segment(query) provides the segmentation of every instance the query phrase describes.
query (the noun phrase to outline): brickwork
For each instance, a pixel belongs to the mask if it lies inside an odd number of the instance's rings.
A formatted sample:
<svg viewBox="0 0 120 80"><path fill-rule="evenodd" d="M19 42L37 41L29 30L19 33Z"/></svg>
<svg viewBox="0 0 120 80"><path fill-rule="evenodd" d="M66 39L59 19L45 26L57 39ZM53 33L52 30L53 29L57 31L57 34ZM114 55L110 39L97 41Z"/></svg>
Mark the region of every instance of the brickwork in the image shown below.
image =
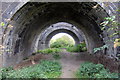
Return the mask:
<svg viewBox="0 0 120 80"><path fill-rule="evenodd" d="M104 17L110 16L118 14L116 11L118 8L118 2L112 2L114 3L108 2L97 2L99 3L93 2L89 2L81 3L83 2L75 3L42 3L38 2L34 3L20 2L13 2L9 3L2 2L2 11L1 9L2 15L2 22L6 23L4 27L0 27L0 41L1 41L0 45L6 46L4 50L8 50L9 51L5 51L3 57L4 57L3 66L7 66L12 65L15 63L19 63L22 59L31 55L33 49L32 48L36 45L32 45L37 42L36 41L40 33L49 26L58 22L62 22L60 21L71 23L71 24L76 26L78 30L79 32L79 30L83 31L83 32L86 37L85 41L86 41L88 46L88 50L91 54L93 52L93 48L101 46L104 44L108 44L105 42L108 40L110 40L109 35L110 34L105 31L102 32L100 29L100 25L99 25L104 19ZM111 55L114 54L113 43L110 43L111 47L106 51ZM71 30L77 35L79 35L78 34L74 32L72 28L67 28ZM96 6L98 3L100 5ZM50 33L51 31L53 29L50 29ZM95 8L94 8L95 6L97 7Z"/></svg>

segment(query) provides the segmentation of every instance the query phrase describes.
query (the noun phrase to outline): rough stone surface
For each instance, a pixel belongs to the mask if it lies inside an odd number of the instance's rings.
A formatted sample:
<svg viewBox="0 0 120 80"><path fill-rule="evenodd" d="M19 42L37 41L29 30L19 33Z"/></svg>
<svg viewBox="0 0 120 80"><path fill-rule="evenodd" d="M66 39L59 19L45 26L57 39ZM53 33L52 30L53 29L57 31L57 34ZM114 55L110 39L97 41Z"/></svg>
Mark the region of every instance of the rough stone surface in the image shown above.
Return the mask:
<svg viewBox="0 0 120 80"><path fill-rule="evenodd" d="M111 40L111 38L109 38L110 33L105 32L107 31L101 31L100 29L100 25L99 25L103 20L104 22L104 17L111 16L119 13L116 12L117 8L118 10L118 2L112 2L114 3L108 2L86 2L66 3L56 3L58 2L49 3L33 2L35 3L29 2L18 2L8 3L2 2L3 6L2 7L2 21L6 24L4 27L0 27L0 33L2 29L2 35L1 33L0 39L2 39L0 45L1 45L5 46L4 50L3 59L3 66L8 66L13 65L20 62L20 61L26 57L30 56L33 51L34 51L34 47L36 46L36 41L38 40L40 33L44 31L46 29L51 25L60 22L66 22L71 24L77 27L77 29L82 31L83 32L85 36L85 40L87 43L87 45L89 53L92 53L94 48L102 46L103 44L107 44L106 42L107 40ZM113 43L110 43L110 47L111 46L107 51L108 54L113 55L114 55ZM96 8L93 7L99 4ZM77 35L74 31L71 32L75 33ZM47 38L48 37L44 38L47 39Z"/></svg>
<svg viewBox="0 0 120 80"><path fill-rule="evenodd" d="M49 42L53 36L59 33L66 33L72 36L75 41L76 46L78 43L79 45L79 43L84 41L84 36L82 32L82 31L79 30L74 26L70 24L62 22L58 23L52 25L48 28L46 29L42 32L41 33L36 43L36 46L34 46L38 49L36 50L48 48L49 46Z"/></svg>

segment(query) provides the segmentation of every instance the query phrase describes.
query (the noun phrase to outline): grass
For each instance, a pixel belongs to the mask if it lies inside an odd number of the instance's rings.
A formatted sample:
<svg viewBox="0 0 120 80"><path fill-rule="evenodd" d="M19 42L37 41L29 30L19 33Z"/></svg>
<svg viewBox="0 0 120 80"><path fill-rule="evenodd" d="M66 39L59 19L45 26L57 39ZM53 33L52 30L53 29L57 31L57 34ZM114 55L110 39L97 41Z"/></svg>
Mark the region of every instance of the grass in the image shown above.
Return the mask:
<svg viewBox="0 0 120 80"><path fill-rule="evenodd" d="M49 49L39 50L38 49L37 53L48 54L58 53L61 52L61 49L57 48L47 48Z"/></svg>
<svg viewBox="0 0 120 80"><path fill-rule="evenodd" d="M75 46L68 47L67 50L69 52L82 52L87 51L86 44L85 43L81 43Z"/></svg>
<svg viewBox="0 0 120 80"><path fill-rule="evenodd" d="M61 58L62 57L58 54L53 54L53 58L57 60Z"/></svg>
<svg viewBox="0 0 120 80"><path fill-rule="evenodd" d="M49 49L39 50L38 49L37 53L48 54L52 54L54 59L58 60L59 59L62 57L57 53L61 52L61 49L57 48L47 48Z"/></svg>
<svg viewBox="0 0 120 80"><path fill-rule="evenodd" d="M90 62L84 62L86 63L82 63L76 74L77 79L78 78L118 78L118 73L111 73L109 70L105 69L103 65L101 64L94 64ZM99 79L101 80L103 79Z"/></svg>
<svg viewBox="0 0 120 80"><path fill-rule="evenodd" d="M7 74L5 74L9 71L13 70L13 67L8 67L6 68L0 68L0 80L3 78L7 78L6 77Z"/></svg>
<svg viewBox="0 0 120 80"><path fill-rule="evenodd" d="M8 78L58 78L61 74L61 65L56 61L41 60L40 63L32 66L22 68L22 69L17 70L13 70L7 71L5 75L4 74L4 79L5 77Z"/></svg>

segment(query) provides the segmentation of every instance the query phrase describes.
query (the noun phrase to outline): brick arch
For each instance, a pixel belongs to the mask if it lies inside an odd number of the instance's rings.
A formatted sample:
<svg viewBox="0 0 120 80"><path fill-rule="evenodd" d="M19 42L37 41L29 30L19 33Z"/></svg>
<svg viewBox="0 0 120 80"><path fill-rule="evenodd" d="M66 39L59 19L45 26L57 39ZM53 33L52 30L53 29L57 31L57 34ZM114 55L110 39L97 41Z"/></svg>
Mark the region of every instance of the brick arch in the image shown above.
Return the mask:
<svg viewBox="0 0 120 80"><path fill-rule="evenodd" d="M53 36L59 33L66 33L72 36L75 41L75 43L76 45L85 40L84 37L83 33L81 33L83 32L79 30L73 25L68 23L62 22L58 22L60 23L53 24L48 28L44 30L46 31L41 32L41 33L36 44L36 48L39 50L40 49L44 49L49 47L49 42Z"/></svg>
<svg viewBox="0 0 120 80"><path fill-rule="evenodd" d="M11 20L9 24L4 31L4 35L5 33L7 37L5 39L3 36L3 45L5 45L7 49L9 49L12 51L10 52L5 52L5 59L4 66L9 65L20 62L23 58L30 56L33 51L32 50L33 46L32 44L36 42L37 37L41 31L45 29L45 27L57 22L67 22L75 25L79 28L77 29L81 29L86 37L87 37L88 45L89 52L92 53L94 48L101 46L106 43L104 42L109 39L109 38L105 32L101 31L99 25L104 19L104 17L110 16L108 14L100 5L95 9L91 8L97 4L96 2L89 3L84 3L80 2L82 3L27 3L24 5L19 7L11 17L10 15ZM11 25L14 27L10 29L9 26ZM9 62L13 62L14 63L7 64L5 64ZM111 52L112 54L112 50L110 49Z"/></svg>

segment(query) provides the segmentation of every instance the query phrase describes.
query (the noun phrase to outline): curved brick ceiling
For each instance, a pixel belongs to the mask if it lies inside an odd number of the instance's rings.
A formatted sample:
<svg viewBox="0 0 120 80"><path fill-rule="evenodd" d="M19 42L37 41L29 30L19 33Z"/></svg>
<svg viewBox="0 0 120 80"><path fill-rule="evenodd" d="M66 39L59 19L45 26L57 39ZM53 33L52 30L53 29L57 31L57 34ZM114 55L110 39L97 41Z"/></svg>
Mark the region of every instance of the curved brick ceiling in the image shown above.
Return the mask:
<svg viewBox="0 0 120 80"><path fill-rule="evenodd" d="M45 2L45 3L38 2L34 2L34 3L29 2L25 4L24 5L24 6L17 8L19 7L16 7L16 11L13 11L14 15L11 14L13 13L8 13L12 15L7 16L5 15L7 14L2 15L7 17L6 18L12 17L10 23L9 21L9 25L4 29L4 34L6 34L6 37L3 37L3 45L5 45L7 49L9 49L12 51L10 52L5 52L6 57L5 60L4 64L8 63L9 62L14 62L6 65L12 65L11 64L20 62L22 59L28 56L30 56L33 51L34 43L36 43L38 37L43 30L47 28L51 25L60 22L66 22L71 24L77 27L77 29L82 31L84 34L85 35L89 53L92 53L94 48L98 47L106 43L104 42L109 39L108 35L110 34L104 32L100 30L100 25L99 25L103 20L104 22L104 17L105 17L109 16L107 12L99 5L95 8L94 7L99 3L93 2L84 2L66 3L56 3L58 2L49 3ZM2 20L5 21L5 19Z"/></svg>

